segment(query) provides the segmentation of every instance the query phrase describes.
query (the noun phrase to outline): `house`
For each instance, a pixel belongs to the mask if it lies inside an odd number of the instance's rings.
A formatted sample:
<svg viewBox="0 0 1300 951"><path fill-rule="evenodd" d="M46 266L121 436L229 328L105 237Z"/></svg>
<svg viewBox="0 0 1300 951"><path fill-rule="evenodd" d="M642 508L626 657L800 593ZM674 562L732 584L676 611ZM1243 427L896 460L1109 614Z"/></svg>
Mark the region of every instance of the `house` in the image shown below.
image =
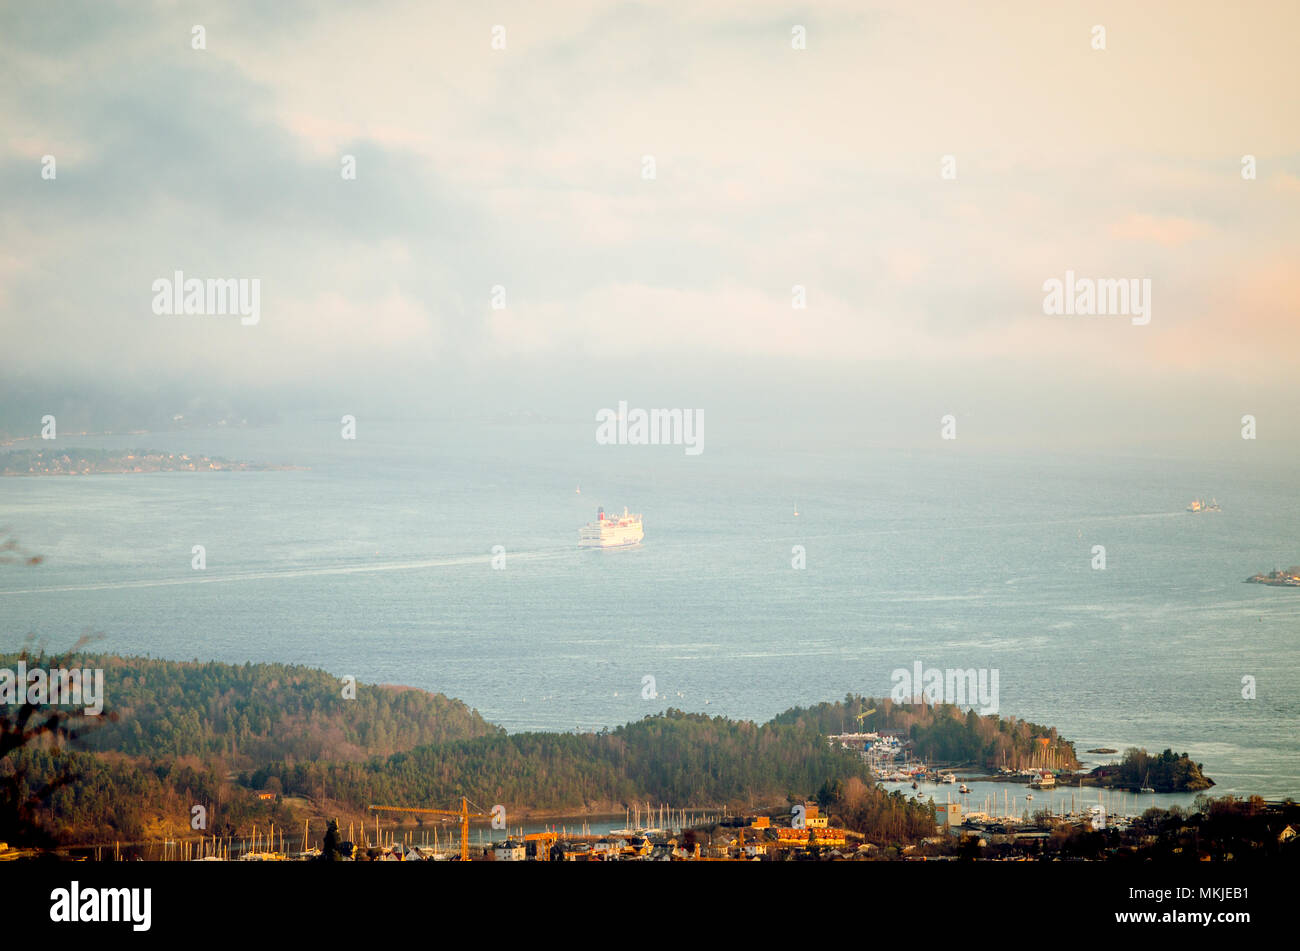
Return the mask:
<svg viewBox="0 0 1300 951"><path fill-rule="evenodd" d="M504 842L495 844L493 857L495 861L526 861L526 848L524 843L510 839Z"/></svg>

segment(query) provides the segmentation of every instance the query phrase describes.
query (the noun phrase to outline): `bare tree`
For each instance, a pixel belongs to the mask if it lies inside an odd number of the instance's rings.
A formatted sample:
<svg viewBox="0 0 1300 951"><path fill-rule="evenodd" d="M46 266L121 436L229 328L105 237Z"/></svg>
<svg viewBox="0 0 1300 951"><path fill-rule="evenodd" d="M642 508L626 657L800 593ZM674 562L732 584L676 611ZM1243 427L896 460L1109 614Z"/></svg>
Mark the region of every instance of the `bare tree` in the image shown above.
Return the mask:
<svg viewBox="0 0 1300 951"><path fill-rule="evenodd" d="M15 683L16 696L12 703L0 704L0 840L18 844L49 845L49 835L41 828L40 813L55 792L79 778L66 759L62 758L54 771L37 778L32 775L24 755L26 751L43 750L58 758L66 747L90 729L117 716L107 711L92 717L83 708L58 706L47 702L33 702L25 683ZM84 634L70 650L62 654L47 655L43 649L34 650L30 641L15 658L26 667L54 669L73 666L77 655L94 637ZM0 531L0 564L37 565L43 559L25 552L7 531Z"/></svg>

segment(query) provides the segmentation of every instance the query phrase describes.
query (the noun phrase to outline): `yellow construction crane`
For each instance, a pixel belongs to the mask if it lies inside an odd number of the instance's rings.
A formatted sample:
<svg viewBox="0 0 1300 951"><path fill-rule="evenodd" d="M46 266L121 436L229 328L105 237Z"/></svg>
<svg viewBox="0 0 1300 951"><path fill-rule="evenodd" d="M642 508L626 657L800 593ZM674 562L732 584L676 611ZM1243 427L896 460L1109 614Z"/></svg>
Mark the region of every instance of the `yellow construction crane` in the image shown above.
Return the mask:
<svg viewBox="0 0 1300 951"><path fill-rule="evenodd" d="M429 808L385 806L371 805L367 808L371 811L387 811L460 817L461 823L460 861L469 861L468 831L470 818L492 818L489 814L468 811L468 800L463 796L460 810L445 810Z"/></svg>
<svg viewBox="0 0 1300 951"><path fill-rule="evenodd" d="M855 720L860 724L863 719L872 714L876 713L876 708L871 708L856 716Z"/></svg>

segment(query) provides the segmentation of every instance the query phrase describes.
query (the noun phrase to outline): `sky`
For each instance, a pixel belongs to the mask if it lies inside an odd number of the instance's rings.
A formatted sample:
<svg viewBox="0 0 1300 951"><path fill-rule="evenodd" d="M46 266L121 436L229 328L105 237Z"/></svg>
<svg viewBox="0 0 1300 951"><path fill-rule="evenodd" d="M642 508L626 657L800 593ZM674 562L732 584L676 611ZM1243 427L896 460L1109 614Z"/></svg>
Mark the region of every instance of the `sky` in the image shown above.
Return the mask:
<svg viewBox="0 0 1300 951"><path fill-rule="evenodd" d="M1300 126L1293 58L1300 6L1290 2L819 3L739 2L27 3L0 3L0 383L9 432L37 432L40 408L71 392L132 406L204 394L329 415L354 408L391 415L522 410L581 417L615 404L704 408L726 414L877 426L889 439L934 440L944 412L980 422L961 431L1024 447L1239 441L1240 416L1253 413L1276 449L1299 439ZM188 277L258 279L261 320L154 314L153 282L179 270ZM1150 321L1044 314L1044 281L1078 277L1150 280Z"/></svg>

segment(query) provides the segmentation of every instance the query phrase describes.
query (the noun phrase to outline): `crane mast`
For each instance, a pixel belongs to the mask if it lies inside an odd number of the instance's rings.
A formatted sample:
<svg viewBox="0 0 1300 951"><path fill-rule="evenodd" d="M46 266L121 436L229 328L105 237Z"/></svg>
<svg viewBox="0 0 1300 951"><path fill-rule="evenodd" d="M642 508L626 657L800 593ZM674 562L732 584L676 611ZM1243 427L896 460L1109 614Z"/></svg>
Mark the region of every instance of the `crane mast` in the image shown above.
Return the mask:
<svg viewBox="0 0 1300 951"><path fill-rule="evenodd" d="M459 817L461 826L460 861L469 861L468 835L470 818L491 818L486 814L469 811L467 798L463 797L460 810L448 810L418 807L405 807L378 805L369 805L368 810L377 812L384 811Z"/></svg>

